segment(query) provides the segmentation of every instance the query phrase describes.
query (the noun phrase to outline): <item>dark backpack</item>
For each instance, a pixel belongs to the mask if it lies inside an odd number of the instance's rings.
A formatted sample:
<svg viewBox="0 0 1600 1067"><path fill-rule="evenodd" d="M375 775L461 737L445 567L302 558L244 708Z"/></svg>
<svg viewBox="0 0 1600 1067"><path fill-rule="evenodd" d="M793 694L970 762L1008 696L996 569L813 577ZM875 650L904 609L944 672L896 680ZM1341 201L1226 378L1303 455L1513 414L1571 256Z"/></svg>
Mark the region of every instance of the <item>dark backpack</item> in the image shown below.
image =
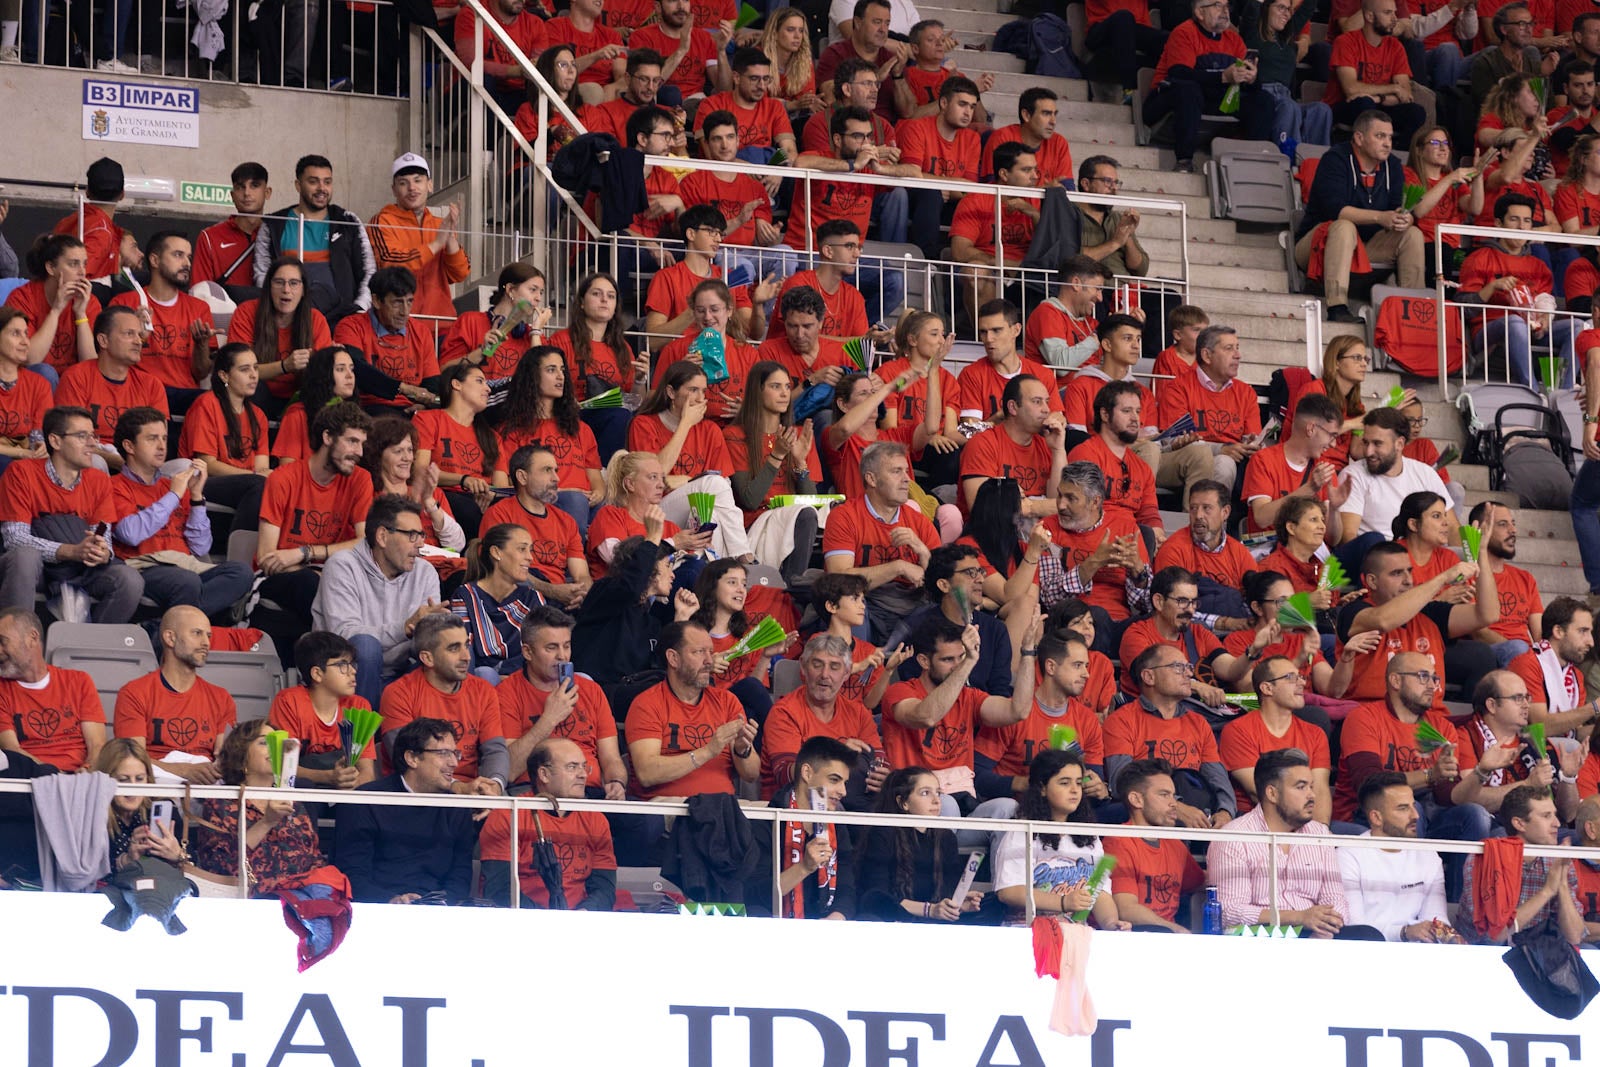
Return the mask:
<svg viewBox="0 0 1600 1067"><path fill-rule="evenodd" d="M1051 14L1043 14L1028 18L1019 19L1006 24L996 32L993 47L997 51L1008 53L1023 59L1028 73L1045 76L1083 79L1083 75L1071 50L1071 29L1062 17Z"/></svg>

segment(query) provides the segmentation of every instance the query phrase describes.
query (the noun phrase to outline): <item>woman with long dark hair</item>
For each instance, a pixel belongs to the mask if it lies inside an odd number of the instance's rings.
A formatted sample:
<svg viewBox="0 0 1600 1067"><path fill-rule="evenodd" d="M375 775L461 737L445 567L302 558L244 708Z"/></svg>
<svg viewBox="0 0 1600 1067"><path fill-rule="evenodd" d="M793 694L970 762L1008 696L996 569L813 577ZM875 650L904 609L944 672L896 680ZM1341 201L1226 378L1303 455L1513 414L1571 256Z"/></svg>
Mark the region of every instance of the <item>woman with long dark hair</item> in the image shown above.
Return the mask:
<svg viewBox="0 0 1600 1067"><path fill-rule="evenodd" d="M28 367L29 338L27 317L19 308L0 305L0 471L12 460L20 458L43 458L46 454L43 443L35 445L30 439L33 432L41 430L44 414L53 405L52 390L44 375L23 376L21 372Z"/></svg>
<svg viewBox="0 0 1600 1067"><path fill-rule="evenodd" d="M1094 890L1088 885L1091 873L1104 854L1098 837L1086 833L1035 834L1033 868L1028 870L1023 831L1002 834L992 859L996 895L1010 910L1010 922L1020 922L1030 893L1037 913L1068 921L1075 912L1086 911L1100 929L1131 929L1131 925L1119 919L1109 880ZM1069 824L1092 822L1091 805L1084 802L1083 780L1087 770L1082 753L1048 748L1034 756L1018 819L1061 823L1065 832Z"/></svg>
<svg viewBox="0 0 1600 1067"><path fill-rule="evenodd" d="M638 406L649 386L650 359L646 354L636 353L627 340L618 299L619 286L610 274L592 273L580 280L572 302L568 326L551 337L550 343L563 351L574 394L580 402L615 386L627 394L623 408L599 409L582 413L597 439L601 464L608 462L612 454L624 447L631 411Z"/></svg>
<svg viewBox="0 0 1600 1067"><path fill-rule="evenodd" d="M758 722L763 722L774 701L766 680L771 659L783 649L781 645L729 660L725 655L761 618L750 618L745 611L748 588L748 575L745 565L736 560L720 559L707 564L697 576L694 592L700 606L692 618L706 627L711 636L714 658L712 685L729 691L739 699L747 715Z"/></svg>
<svg viewBox="0 0 1600 1067"><path fill-rule="evenodd" d="M1407 495L1401 502L1400 509L1392 520L1391 532L1396 542L1406 548L1411 564L1414 585L1419 585L1449 570L1461 562L1461 557L1450 546L1450 537L1457 527L1453 513L1442 497L1430 491L1419 491ZM1470 598L1470 585L1446 586L1437 599L1459 604Z"/></svg>
<svg viewBox="0 0 1600 1067"><path fill-rule="evenodd" d="M74 236L54 233L38 238L28 252L24 261L30 280L10 293L4 303L23 312L31 334L28 344L27 366L47 379L52 387L58 384L60 373L77 362L95 359L98 351L91 326L103 308L93 293L87 274L87 251L83 242Z"/></svg>
<svg viewBox="0 0 1600 1067"><path fill-rule="evenodd" d="M1050 535L1040 522L1022 515L1022 494L1019 483L1014 479L990 478L979 487L961 537L956 541L976 547L986 573L983 590L985 601L991 601L1002 617L1008 617L1011 604L1037 583L1038 570L1050 543ZM1024 524L1030 535L1027 541L1021 537Z"/></svg>
<svg viewBox="0 0 1600 1067"><path fill-rule="evenodd" d="M535 69L558 94L570 111L587 125L587 118L582 113L587 110L578 88L578 69L574 47L564 43L545 48L535 59ZM539 137L539 107L542 91L535 80L529 78L526 83L527 98L517 109L513 116L513 124L531 145ZM548 149L551 155L572 141L577 133L558 110L552 104L548 109Z"/></svg>
<svg viewBox="0 0 1600 1067"><path fill-rule="evenodd" d="M311 355L301 376L298 398L289 404L281 413L272 453L281 463L308 460L316 448L310 439L309 425L316 413L333 402L355 402L357 383L354 357L342 346L328 346L319 349Z"/></svg>
<svg viewBox="0 0 1600 1067"><path fill-rule="evenodd" d="M734 297L726 284L718 278L711 278L697 284L689 295L688 303L693 322L681 336L667 343L658 354L654 384L659 388L665 371L678 361L686 360L699 366L704 358L694 349L703 334L720 334L727 377L707 386L708 418L723 426L730 421L739 402L748 371L760 358L758 351L750 345L743 318L737 315Z"/></svg>
<svg viewBox="0 0 1600 1067"><path fill-rule="evenodd" d="M546 602L530 583L530 566L533 558L531 534L521 525L502 523L484 531L468 568L467 580L450 603L450 611L462 619L468 631L473 660L473 673L497 686L503 677L522 669L521 623L533 608Z"/></svg>
<svg viewBox="0 0 1600 1067"><path fill-rule="evenodd" d="M464 530L454 517L443 491L437 485L437 469L419 467L415 462L418 440L417 430L411 421L397 414L375 419L365 442L362 466L372 477L375 495L392 494L417 501L422 507L422 524L425 544L459 553L466 548L467 538ZM467 562L460 556L429 554L423 558L435 567L441 581L441 597L448 597L462 581Z"/></svg>
<svg viewBox="0 0 1600 1067"><path fill-rule="evenodd" d="M892 771L879 790L876 812L907 817L904 825L869 827L857 850L859 917L883 921L920 922L954 922L979 912L984 894L970 891L959 902L952 897L961 880L965 863L953 831L912 821L940 815L940 788L934 774L921 766L913 766Z"/></svg>
<svg viewBox="0 0 1600 1067"><path fill-rule="evenodd" d="M737 508L728 476L734 469L721 431L709 418L705 371L696 364L683 359L667 368L629 426L628 443L631 450L654 452L665 473L667 494L660 503L669 520L683 528L693 527L689 493L709 493L716 497L711 547L719 556L755 562L745 530L743 513Z"/></svg>
<svg viewBox="0 0 1600 1067"><path fill-rule="evenodd" d="M267 383L267 393L256 398L270 416L279 414L292 396L313 352L333 344L327 321L308 298L304 267L299 259L288 255L272 261L262 286L262 297L239 304L230 322L227 341L248 343L257 356L259 378Z"/></svg>
<svg viewBox="0 0 1600 1067"><path fill-rule="evenodd" d="M483 369L463 360L452 365L440 377L440 390L444 405L441 409L418 412L413 419L419 435L416 463L423 468L435 463L439 469L438 484L445 488L454 514L466 529L475 530L480 526L483 512L495 501L490 482L499 456L499 439L482 416L488 405L489 385Z"/></svg>
<svg viewBox="0 0 1600 1067"><path fill-rule="evenodd" d="M177 446L177 455L202 461L207 466L206 498L236 510L236 514L257 514L270 464L267 418L254 401L259 375L255 353L244 343L229 343L220 348L214 357L210 390L197 398L186 413Z"/></svg>
<svg viewBox="0 0 1600 1067"><path fill-rule="evenodd" d="M792 377L780 363L764 360L751 367L737 415L724 434L732 469L729 476L735 501L742 510L753 555L764 560L781 560L779 567L786 584L791 584L809 565L819 526L816 508L806 503L771 507L775 496L814 494L823 476L810 421L794 426L792 408L795 393Z"/></svg>
<svg viewBox="0 0 1600 1067"><path fill-rule="evenodd" d="M495 301L488 312L468 311L459 316L445 338L440 359L444 369L463 359L474 365L482 365L491 382L511 377L520 359L530 346L541 343L553 309L545 306L546 280L540 269L521 262L514 262L501 270L496 282ZM531 320L508 327L507 322L517 304L526 302L535 310Z"/></svg>
<svg viewBox="0 0 1600 1067"><path fill-rule="evenodd" d="M559 348L551 345L529 348L512 377L498 430L500 456L493 473L494 487L512 486L508 462L521 446L537 443L549 448L556 457L560 476L556 505L576 520L580 538L586 536L592 510L605 500L605 489L597 442L593 431L582 421L567 360Z"/></svg>

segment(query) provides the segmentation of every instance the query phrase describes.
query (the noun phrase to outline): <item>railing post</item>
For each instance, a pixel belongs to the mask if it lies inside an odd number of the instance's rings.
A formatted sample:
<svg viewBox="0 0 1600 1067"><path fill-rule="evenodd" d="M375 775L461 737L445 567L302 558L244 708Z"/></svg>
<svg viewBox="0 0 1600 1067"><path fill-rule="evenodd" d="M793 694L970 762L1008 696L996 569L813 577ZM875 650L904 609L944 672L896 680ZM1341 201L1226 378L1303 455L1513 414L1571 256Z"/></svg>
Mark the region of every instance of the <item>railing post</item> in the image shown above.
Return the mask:
<svg viewBox="0 0 1600 1067"><path fill-rule="evenodd" d="M486 189L486 122L485 107L479 95L484 88L484 28L482 14L474 17L474 48L470 70L471 91L468 95L468 208L470 223L467 252L469 260L480 273L498 268L488 268L483 259L487 212Z"/></svg>
<svg viewBox="0 0 1600 1067"><path fill-rule="evenodd" d="M533 182L532 213L528 227L533 236L533 256L535 261L551 280L548 284L553 290L556 276L547 263L545 241L549 216L549 192L545 176L548 172L548 129L550 114L548 99L542 92L539 96L538 111L539 126L538 134L533 146L536 166ZM513 259L519 259L520 246L513 249Z"/></svg>
<svg viewBox="0 0 1600 1067"><path fill-rule="evenodd" d="M1277 833L1269 833L1267 845L1269 864L1269 894L1271 921L1273 927L1280 926L1281 914L1279 899L1280 887L1279 867L1278 867L1280 854Z"/></svg>
<svg viewBox="0 0 1600 1067"><path fill-rule="evenodd" d="M1447 350L1448 334L1446 318L1447 310L1444 283L1444 273L1441 269L1436 275L1435 289L1438 306L1437 325L1438 377L1442 400L1446 403L1450 402L1450 389L1448 371L1448 354ZM1442 253L1443 245L1442 236L1436 229L1434 239L1435 263L1443 266ZM1464 343L1463 360L1463 374L1465 379L1466 362Z"/></svg>
<svg viewBox="0 0 1600 1067"><path fill-rule="evenodd" d="M518 911L521 905L520 876L520 845L519 828L520 812L516 798L512 798L513 806L510 812L510 831L509 840L511 872L510 876L511 888L511 908Z"/></svg>
<svg viewBox="0 0 1600 1067"><path fill-rule="evenodd" d="M1034 884L1035 844L1031 822L1024 831L1025 887L1025 899L1024 914L1027 923L1031 926L1037 914L1034 893Z"/></svg>
<svg viewBox="0 0 1600 1067"><path fill-rule="evenodd" d="M408 52L407 57L410 91L408 99L408 144L413 151L421 151L424 144L424 111L427 106L423 70L423 44L422 31L414 26L408 35Z"/></svg>
<svg viewBox="0 0 1600 1067"><path fill-rule="evenodd" d="M780 884L783 857L780 852L782 836L782 822L776 819L771 822L772 844L771 850L772 858L772 918L782 918L782 893Z"/></svg>

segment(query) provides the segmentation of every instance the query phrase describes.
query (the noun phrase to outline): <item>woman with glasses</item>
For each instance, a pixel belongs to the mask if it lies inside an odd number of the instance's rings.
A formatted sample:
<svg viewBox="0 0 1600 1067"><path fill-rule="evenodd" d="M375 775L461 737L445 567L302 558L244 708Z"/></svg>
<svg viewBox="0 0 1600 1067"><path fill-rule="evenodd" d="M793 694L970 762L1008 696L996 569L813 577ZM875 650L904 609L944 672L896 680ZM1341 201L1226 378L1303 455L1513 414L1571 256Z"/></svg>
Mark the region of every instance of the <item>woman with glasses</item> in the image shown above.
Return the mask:
<svg viewBox="0 0 1600 1067"><path fill-rule="evenodd" d="M297 257L281 257L272 263L263 282L262 297L239 304L231 319L226 340L230 343L245 343L256 353L259 379L267 385L265 393L258 391L255 398L272 418L281 413L294 393L314 351L330 346L333 340L327 321L307 297L304 267Z"/></svg>
<svg viewBox="0 0 1600 1067"><path fill-rule="evenodd" d="M1308 383L1293 397L1289 406L1291 423L1302 396L1317 393L1327 396L1339 410L1343 419L1338 435L1322 454L1321 459L1342 470L1348 461L1363 458L1365 451L1360 438L1353 435L1361 428L1365 409L1361 392L1371 361L1369 351L1361 338L1353 335L1340 335L1331 339L1325 348L1322 376Z"/></svg>
<svg viewBox="0 0 1600 1067"><path fill-rule="evenodd" d="M1290 0L1245 0L1237 12L1239 29L1247 47L1259 53L1254 90L1270 98L1273 106L1256 109L1252 114L1257 120L1256 127L1250 134L1251 139L1274 141L1292 158L1295 143L1326 145L1331 144L1332 110L1328 104L1321 102L1308 103L1298 100L1292 91L1296 68L1307 49L1307 40L1299 36L1313 14L1313 7L1303 3L1297 6Z"/></svg>
<svg viewBox="0 0 1600 1067"><path fill-rule="evenodd" d="M1464 487L1452 480L1446 463L1440 462L1443 457L1437 445L1426 435L1429 422L1420 399L1414 398L1398 409L1406 418L1411 431L1403 454L1405 458L1433 467L1445 485L1458 519L1465 522L1467 514ZM1459 450L1451 448L1455 455L1459 456Z"/></svg>
<svg viewBox="0 0 1600 1067"><path fill-rule="evenodd" d="M496 686L502 678L521 669L523 662L521 623L536 606L544 604L544 597L530 584L530 567L533 559L532 534L520 524L502 523L484 531L467 572L467 580L449 604L451 612L462 619L468 632L474 674Z"/></svg>
<svg viewBox="0 0 1600 1067"><path fill-rule="evenodd" d="M1443 126L1424 126L1409 145L1408 165L1403 169L1406 186L1417 186L1424 190L1422 197L1412 209L1413 218L1426 239L1426 282L1431 288L1436 275L1442 270L1446 277L1454 277L1461 240L1458 234L1443 234L1442 242L1446 249L1442 263L1436 261L1433 252L1438 226L1445 224L1464 224L1483 211L1485 194L1483 170L1495 160L1497 154L1476 151L1471 166L1454 167L1449 131Z"/></svg>
<svg viewBox="0 0 1600 1067"><path fill-rule="evenodd" d="M984 604L974 606L996 611L1002 619L1009 618L1015 605L1024 604L1031 607L1032 599L1024 596L1029 589L1038 587L1041 567L1053 567L1059 576L1060 567L1056 557L1050 553L1051 534L1042 521L1021 514L1022 494L1016 479L990 478L980 486L961 536L956 543L972 546L980 553L974 564L982 573Z"/></svg>
<svg viewBox="0 0 1600 1067"><path fill-rule="evenodd" d="M282 889L302 884L306 875L325 864L314 823L301 805L279 800L248 800L245 805L248 880L252 896L273 897ZM193 817L193 866L209 881L225 885L236 882L238 875L239 817L237 800L207 799L197 801L197 812ZM275 780L267 737L268 723L262 719L243 722L234 727L221 746L216 760L224 785L271 788Z"/></svg>
<svg viewBox="0 0 1600 1067"><path fill-rule="evenodd" d="M1414 584L1419 585L1457 565L1462 559L1450 545L1450 538L1458 527L1443 498L1434 492L1423 491L1409 494L1402 500L1399 511L1392 521L1391 530L1394 540L1406 549L1411 563ZM1472 598L1472 587L1465 583L1446 586L1435 599L1447 603L1464 603Z"/></svg>
<svg viewBox="0 0 1600 1067"><path fill-rule="evenodd" d="M1246 575L1242 584L1242 592L1250 618L1251 627L1230 634L1224 639L1223 648L1229 655L1244 656L1263 633L1268 634L1267 643L1251 661L1259 663L1276 656L1292 661L1307 685L1316 694L1336 698L1340 697L1349 684L1352 662L1341 660L1337 667L1331 666L1321 653L1321 640L1316 629L1284 630L1278 620L1278 612L1296 591L1292 582L1284 574L1269 570L1259 570Z"/></svg>
<svg viewBox="0 0 1600 1067"><path fill-rule="evenodd" d="M592 109L585 104L578 86L579 72L573 47L560 43L541 52L535 62L535 69L557 93L562 102L587 129L593 126L592 116L584 114ZM527 83L527 99L518 108L513 117L515 127L531 145L539 136L539 99L542 91L535 80L529 79ZM548 107L548 125L546 130L551 155L576 137L577 133L552 103ZM526 159L516 159L510 169L517 170L527 165Z"/></svg>

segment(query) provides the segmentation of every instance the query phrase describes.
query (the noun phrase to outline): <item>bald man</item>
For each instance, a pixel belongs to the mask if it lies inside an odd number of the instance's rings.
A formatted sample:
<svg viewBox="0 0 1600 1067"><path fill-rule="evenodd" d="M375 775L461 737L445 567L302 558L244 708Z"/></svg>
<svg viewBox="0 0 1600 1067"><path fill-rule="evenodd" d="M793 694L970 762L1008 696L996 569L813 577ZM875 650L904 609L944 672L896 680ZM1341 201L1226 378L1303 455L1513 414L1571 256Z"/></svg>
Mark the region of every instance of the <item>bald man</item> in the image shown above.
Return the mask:
<svg viewBox="0 0 1600 1067"><path fill-rule="evenodd" d="M213 759L225 732L237 719L237 706L228 691L199 677L198 671L205 665L211 645L212 627L203 611L186 605L170 608L162 617L159 629L162 652L160 668L129 683L118 693L114 713L114 730L116 737L141 739L155 764L158 782L186 781L198 784L215 784L221 777Z"/></svg>

